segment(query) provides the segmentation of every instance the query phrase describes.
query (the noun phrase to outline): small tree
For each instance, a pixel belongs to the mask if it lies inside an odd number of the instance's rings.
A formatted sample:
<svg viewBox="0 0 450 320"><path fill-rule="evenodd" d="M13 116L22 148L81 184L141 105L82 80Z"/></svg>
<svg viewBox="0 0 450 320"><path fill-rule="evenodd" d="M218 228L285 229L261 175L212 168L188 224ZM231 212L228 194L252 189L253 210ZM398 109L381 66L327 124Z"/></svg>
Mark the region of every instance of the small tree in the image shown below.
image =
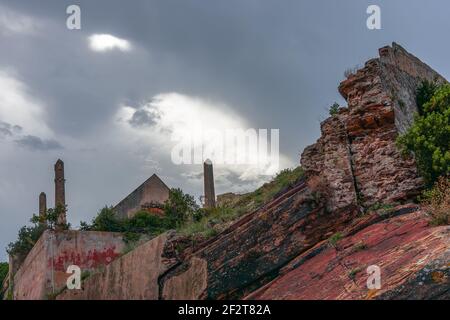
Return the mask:
<svg viewBox="0 0 450 320"><path fill-rule="evenodd" d="M66 211L66 206L59 206L56 208L52 208L48 209L44 216L33 215L30 221L33 225L31 226L23 226L19 231L18 235L18 239L14 242L10 243L7 248L7 253L20 259L24 259L34 246L45 230L52 229L52 230L56 227L59 215ZM70 224L66 224L62 226L59 226L63 229L70 229Z"/></svg>
<svg viewBox="0 0 450 320"><path fill-rule="evenodd" d="M435 82L430 82L432 81L424 80L419 86L417 90L416 97L416 101L420 115L423 115L424 111L424 105L431 100L431 99L439 87L438 86Z"/></svg>
<svg viewBox="0 0 450 320"><path fill-rule="evenodd" d="M105 207L100 210L96 217L93 219L91 224L84 222L80 222L80 230L85 231L120 232L124 234L124 241L133 243L139 240L142 235L155 236L165 231L170 229L170 223L168 218L154 215L145 210L137 212L130 218L121 219L117 217L112 207Z"/></svg>
<svg viewBox="0 0 450 320"><path fill-rule="evenodd" d="M101 209L90 225L85 222L80 222L80 230L85 231L96 231L119 232L123 232L124 227L122 222L117 218L112 208L106 206Z"/></svg>
<svg viewBox="0 0 450 320"><path fill-rule="evenodd" d="M417 114L415 116L413 124L405 134L399 136L397 143L404 153L413 153L421 174L429 185L433 184L439 176L446 175L450 175L450 85L442 85L427 102L423 104L423 115Z"/></svg>
<svg viewBox="0 0 450 320"><path fill-rule="evenodd" d="M33 215L30 221L34 224L38 225L39 224L45 225L48 229L54 230L56 227L58 223L58 217L62 214L64 214L67 210L67 206L58 205L56 208L49 208L46 213L42 216L38 215ZM61 227L66 230L70 228L70 227L69 223L65 225L59 227Z"/></svg>
<svg viewBox="0 0 450 320"><path fill-rule="evenodd" d="M164 206L164 211L166 216L171 222L173 226L179 226L186 222L188 219L192 219L200 209L195 201L194 197L188 194L184 194L181 189L171 189L169 194L169 198L166 202Z"/></svg>
<svg viewBox="0 0 450 320"><path fill-rule="evenodd" d="M42 234L46 229L44 225L40 224L36 224L30 227L24 226L19 230L18 235L18 239L14 242L10 243L7 248L7 253L12 256L18 257L20 260L26 257L29 251L33 248L35 244Z"/></svg>
<svg viewBox="0 0 450 320"><path fill-rule="evenodd" d="M336 101L332 106L331 105L329 109L329 113L332 117L333 116L339 113L339 109L340 107L338 103Z"/></svg>
<svg viewBox="0 0 450 320"><path fill-rule="evenodd" d="M9 264L5 262L1 262L3 263L0 263L0 300L4 299L3 298L2 293L2 287L1 287L8 273L9 269Z"/></svg>

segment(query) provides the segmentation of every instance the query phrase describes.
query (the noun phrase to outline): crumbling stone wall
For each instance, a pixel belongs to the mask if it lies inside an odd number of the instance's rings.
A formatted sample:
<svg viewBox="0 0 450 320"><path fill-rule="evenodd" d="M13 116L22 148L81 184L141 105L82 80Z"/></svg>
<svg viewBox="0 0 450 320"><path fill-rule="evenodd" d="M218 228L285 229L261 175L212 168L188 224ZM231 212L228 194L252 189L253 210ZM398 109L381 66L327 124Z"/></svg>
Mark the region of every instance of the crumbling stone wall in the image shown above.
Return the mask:
<svg viewBox="0 0 450 320"><path fill-rule="evenodd" d="M135 249L119 258L107 266L104 270L100 270L90 276L83 282L81 290L66 290L55 298L58 300L158 300L160 294L159 277L171 267L175 265L178 261L171 253L173 250L171 240L174 234L169 232L161 235L141 245Z"/></svg>
<svg viewBox="0 0 450 320"><path fill-rule="evenodd" d="M340 84L339 91L347 101L348 107L325 121L322 125L322 135L315 145L306 148L301 157L301 163L309 177L320 175L324 178L328 189L328 209L332 211L342 208L352 203L368 207L376 203L407 202L420 192L422 182L413 159L402 157L395 144L396 137L410 125L415 111L417 111L416 92L418 85L424 80L441 82L446 81L440 75L395 43L390 47L380 48L380 58L369 60L363 67ZM344 154L347 148L348 154Z"/></svg>
<svg viewBox="0 0 450 320"><path fill-rule="evenodd" d="M46 230L30 252L21 266L14 276L13 286L15 300L38 300L47 299L55 292L57 292L66 285L66 281L69 275L66 271L69 265L76 265L80 267L82 272L90 272L115 260L121 253L125 247L121 234L105 232L55 231Z"/></svg>

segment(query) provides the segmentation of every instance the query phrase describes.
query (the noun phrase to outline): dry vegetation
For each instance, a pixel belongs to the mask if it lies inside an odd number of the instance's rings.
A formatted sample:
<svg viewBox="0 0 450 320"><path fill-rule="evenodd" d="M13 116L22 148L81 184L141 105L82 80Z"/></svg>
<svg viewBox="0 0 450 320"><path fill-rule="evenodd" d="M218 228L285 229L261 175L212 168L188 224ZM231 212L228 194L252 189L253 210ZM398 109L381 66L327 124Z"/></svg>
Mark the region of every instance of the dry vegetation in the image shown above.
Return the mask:
<svg viewBox="0 0 450 320"><path fill-rule="evenodd" d="M433 225L446 225L450 224L450 179L447 177L440 177L432 189L425 191L423 196L422 203L427 213L431 216Z"/></svg>

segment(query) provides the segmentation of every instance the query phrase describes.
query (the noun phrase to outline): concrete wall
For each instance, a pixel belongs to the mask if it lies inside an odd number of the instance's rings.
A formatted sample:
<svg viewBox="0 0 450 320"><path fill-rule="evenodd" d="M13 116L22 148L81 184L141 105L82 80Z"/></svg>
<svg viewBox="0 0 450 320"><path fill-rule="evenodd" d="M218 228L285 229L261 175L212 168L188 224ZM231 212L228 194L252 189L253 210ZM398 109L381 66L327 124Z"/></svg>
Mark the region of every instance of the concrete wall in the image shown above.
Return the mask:
<svg viewBox="0 0 450 320"><path fill-rule="evenodd" d="M118 257L124 249L124 243L122 239L122 235L117 233L101 232L61 231L56 232L47 230L38 241L14 276L14 299L21 300L47 299L52 293L60 291L66 284L67 277L70 275L66 273L68 265L76 265L80 267L82 272L91 271L108 264Z"/></svg>
<svg viewBox="0 0 450 320"><path fill-rule="evenodd" d="M159 177L153 174L151 177L130 194L118 204L114 208L115 211L118 217L122 218L129 218L131 217L144 206L152 203L156 203L163 204L169 197L169 189Z"/></svg>
<svg viewBox="0 0 450 320"><path fill-rule="evenodd" d="M81 290L66 290L56 297L57 300L157 300L159 297L159 285L158 281L159 277L171 267L176 264L176 259L168 257L165 253L165 249L170 237L167 232L147 242L119 258L113 262L100 272L92 275L83 282Z"/></svg>

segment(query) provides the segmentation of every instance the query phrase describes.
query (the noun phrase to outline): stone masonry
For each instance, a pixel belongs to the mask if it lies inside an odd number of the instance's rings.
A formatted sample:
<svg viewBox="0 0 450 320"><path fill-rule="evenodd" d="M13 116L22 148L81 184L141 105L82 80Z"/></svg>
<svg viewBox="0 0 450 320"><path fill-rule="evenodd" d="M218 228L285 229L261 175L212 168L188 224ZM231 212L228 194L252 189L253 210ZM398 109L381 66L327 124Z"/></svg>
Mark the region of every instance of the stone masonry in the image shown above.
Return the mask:
<svg viewBox="0 0 450 320"><path fill-rule="evenodd" d="M203 168L204 166L204 192L205 200L204 207L207 208L213 208L216 206L215 191L214 185L213 166L211 160L207 159L204 163Z"/></svg>
<svg viewBox="0 0 450 320"><path fill-rule="evenodd" d="M65 204L66 206L65 197L65 186L64 167L64 163L61 159L57 159L59 160L55 164L54 168L55 174L55 208L59 207L63 207L64 211L59 215L57 223L59 225L66 225L66 219Z"/></svg>
<svg viewBox="0 0 450 320"><path fill-rule="evenodd" d="M41 192L39 196L39 220L41 224L46 224L45 220L45 216L47 212L47 205L46 194L43 192Z"/></svg>

